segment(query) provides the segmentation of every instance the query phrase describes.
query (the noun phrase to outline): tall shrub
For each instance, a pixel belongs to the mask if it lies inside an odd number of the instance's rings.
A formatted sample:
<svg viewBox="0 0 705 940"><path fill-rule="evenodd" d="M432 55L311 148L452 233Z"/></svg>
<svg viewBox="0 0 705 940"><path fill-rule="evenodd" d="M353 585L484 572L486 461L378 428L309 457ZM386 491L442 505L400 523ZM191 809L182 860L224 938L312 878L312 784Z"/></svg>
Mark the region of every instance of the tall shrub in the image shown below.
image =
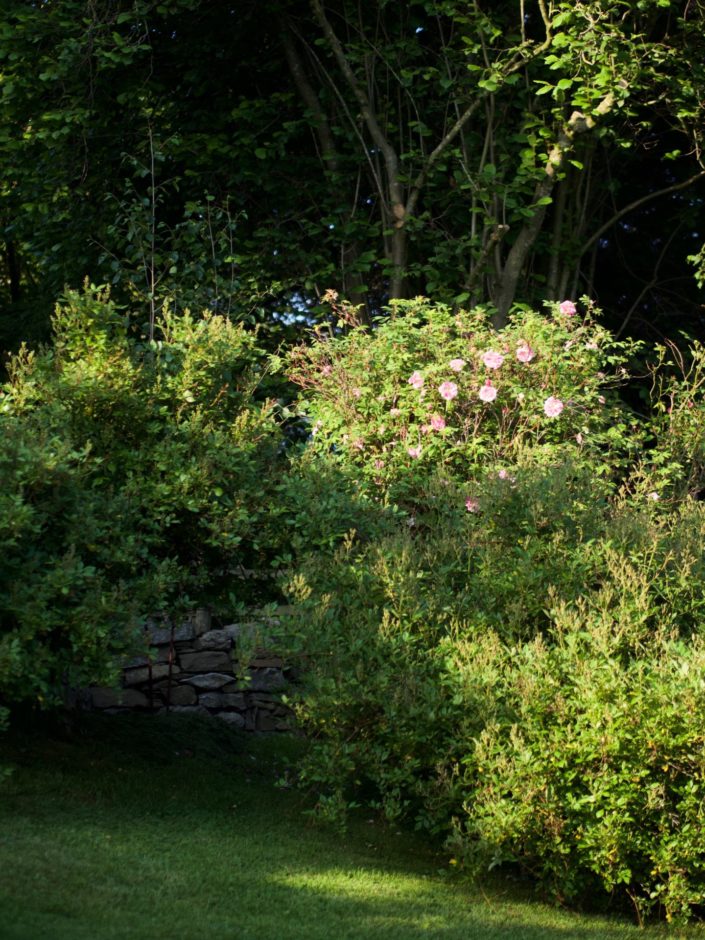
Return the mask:
<svg viewBox="0 0 705 940"><path fill-rule="evenodd" d="M306 685L297 708L314 741L301 780L318 788L320 813L340 822L349 806L363 801L391 818L406 817L445 838L456 859L475 872L506 862L522 865L562 900L622 899L642 916L661 910L675 920L689 917L705 897L702 797L705 791L698 720L702 621L703 513L683 485L698 454L697 422L691 421L693 446L665 434L661 419L648 426L614 395L631 353L569 302L550 308L548 317L523 310L504 331L494 332L484 311L458 314L417 298L371 331L355 327L293 354L293 375L305 388L313 451L334 466L346 466L381 512L393 505L400 520L396 532L370 544L351 536L330 565L304 565L289 587L300 608L292 626L292 646L300 651ZM669 428L682 418L664 408Z"/></svg>
<svg viewBox="0 0 705 940"><path fill-rule="evenodd" d="M55 345L35 353L24 350L10 363L10 380L0 399L2 493L0 501L0 702L11 705L24 701L46 705L60 700L63 690L87 682L108 681L120 654L129 648L144 617L159 610L174 614L201 601L218 606L234 588L236 570L268 563L273 548L260 542L260 527L268 511L268 482L276 473L280 439L274 403L257 396L264 362L252 334L220 317L163 316L155 342L148 342L130 330L128 321L103 290L92 288L68 294L53 318Z"/></svg>

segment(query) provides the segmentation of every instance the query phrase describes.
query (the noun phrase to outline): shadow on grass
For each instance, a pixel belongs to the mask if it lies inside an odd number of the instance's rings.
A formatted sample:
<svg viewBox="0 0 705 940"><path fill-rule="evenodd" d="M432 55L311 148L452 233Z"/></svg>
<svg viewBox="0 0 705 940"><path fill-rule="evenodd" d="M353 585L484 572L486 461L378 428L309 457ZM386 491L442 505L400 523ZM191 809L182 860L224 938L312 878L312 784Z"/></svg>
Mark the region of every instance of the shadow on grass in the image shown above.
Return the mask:
<svg viewBox="0 0 705 940"><path fill-rule="evenodd" d="M302 795L274 786L303 745L296 738L250 738L212 721L129 717L90 721L71 738L61 741L37 733L14 741L9 753L17 769L3 789L0 811L0 937L9 940L148 940L221 937L227 940L345 940L349 938L523 938L618 938L645 934L619 922L567 914L527 899L510 885L479 893L439 877L440 860L415 837L358 819L345 837L312 826L304 817Z"/></svg>

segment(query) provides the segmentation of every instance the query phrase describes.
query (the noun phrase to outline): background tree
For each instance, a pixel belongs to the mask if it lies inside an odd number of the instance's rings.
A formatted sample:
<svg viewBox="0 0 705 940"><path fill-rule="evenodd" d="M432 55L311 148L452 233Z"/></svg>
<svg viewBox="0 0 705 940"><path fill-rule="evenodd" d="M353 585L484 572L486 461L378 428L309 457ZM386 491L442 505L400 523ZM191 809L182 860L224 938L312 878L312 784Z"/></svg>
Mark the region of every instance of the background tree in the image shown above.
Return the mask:
<svg viewBox="0 0 705 940"><path fill-rule="evenodd" d="M686 258L699 254L702 224L701 132L705 82L703 5L681 0L558 2L511 0L490 4L440 0L367 3L276 0L263 18L260 5L186 0L56 0L36 6L7 0L0 37L2 85L0 133L2 260L0 328L5 346L43 330L55 294L89 274L141 303L147 325L162 298L172 295L180 306L206 307L281 328L314 316L322 292L331 286L374 315L390 298L423 293L460 304L493 303L501 322L512 303L590 294L598 300L614 328L658 335L700 327L701 297Z"/></svg>

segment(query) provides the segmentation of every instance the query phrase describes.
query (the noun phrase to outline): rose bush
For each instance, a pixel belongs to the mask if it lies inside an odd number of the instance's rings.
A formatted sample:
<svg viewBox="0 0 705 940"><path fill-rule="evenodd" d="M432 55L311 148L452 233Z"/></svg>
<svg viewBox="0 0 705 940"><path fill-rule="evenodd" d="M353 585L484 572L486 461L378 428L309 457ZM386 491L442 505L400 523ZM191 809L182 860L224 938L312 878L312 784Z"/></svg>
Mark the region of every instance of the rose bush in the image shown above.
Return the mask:
<svg viewBox="0 0 705 940"><path fill-rule="evenodd" d="M406 817L444 839L457 860L474 873L501 863L520 864L560 899L625 903L641 917L654 911L685 921L705 899L704 776L700 722L705 516L695 497L702 466L697 356L685 379L667 378L652 400L656 419L639 418L616 395L633 348L618 344L572 301L552 306L548 316L522 310L502 332L493 331L485 311L455 312L419 299L396 305L389 318L370 330L358 327L324 337L292 354L291 375L304 389L312 455L356 480L359 499L399 518L395 530L370 540L363 525L325 566L312 557L288 587L298 606L288 634L292 651L300 655L305 685L296 707L314 742L302 771L302 783L319 788L319 813L340 823L350 805L365 803L392 819Z"/></svg>

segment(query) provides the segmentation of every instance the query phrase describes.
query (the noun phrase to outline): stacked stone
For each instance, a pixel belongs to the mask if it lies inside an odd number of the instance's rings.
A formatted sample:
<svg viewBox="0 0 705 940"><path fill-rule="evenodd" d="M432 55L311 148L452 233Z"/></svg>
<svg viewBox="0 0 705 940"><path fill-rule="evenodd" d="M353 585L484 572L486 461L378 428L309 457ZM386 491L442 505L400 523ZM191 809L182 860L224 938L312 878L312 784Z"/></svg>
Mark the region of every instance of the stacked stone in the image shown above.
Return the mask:
<svg viewBox="0 0 705 940"><path fill-rule="evenodd" d="M254 620L213 629L208 611L200 608L190 619L177 627L163 622L152 622L147 625L148 653L127 662L124 666L121 689L95 688L89 689L90 707L111 713L135 710L161 713L169 712L213 715L236 727L252 731L277 731L292 730L292 713L281 701L281 693L291 678L281 658L264 646L256 647L247 664L238 661L238 645L250 646L268 621Z"/></svg>

